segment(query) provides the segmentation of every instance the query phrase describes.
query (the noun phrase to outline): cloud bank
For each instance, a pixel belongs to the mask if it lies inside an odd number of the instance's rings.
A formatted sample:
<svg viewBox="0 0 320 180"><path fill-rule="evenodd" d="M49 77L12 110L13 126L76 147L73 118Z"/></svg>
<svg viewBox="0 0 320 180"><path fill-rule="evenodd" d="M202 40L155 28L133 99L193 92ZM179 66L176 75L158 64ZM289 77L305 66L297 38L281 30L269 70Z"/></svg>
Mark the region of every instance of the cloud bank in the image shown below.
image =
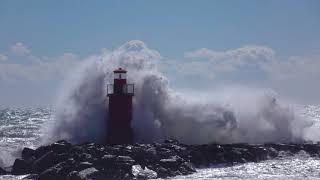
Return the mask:
<svg viewBox="0 0 320 180"><path fill-rule="evenodd" d="M31 51L28 47L21 42L19 42L15 43L15 44L11 46L11 50L14 54L18 55L22 55L29 54Z"/></svg>
<svg viewBox="0 0 320 180"><path fill-rule="evenodd" d="M223 51L219 51L206 48L196 49L189 52L185 52L184 59L177 60L165 58L158 62L158 69L166 75L174 83L174 88L192 90L191 84L197 86L205 91L209 91L227 85L240 85L264 88L271 88L287 98L295 100L300 103L318 103L320 87L318 82L320 77L320 55L316 53L299 56L282 57L276 51L269 47L257 45L247 45L234 49L228 49ZM49 57L36 55L28 46L21 42L17 42L9 47L8 52L0 52L0 80L3 91L2 100L10 104L10 97L15 99L15 94L11 93L12 87L19 89L27 86L30 91L39 91L46 92L41 87L57 86L61 81L67 77L74 67L77 67L81 62L91 58L103 55L108 56L113 53L116 57L114 50L109 50L103 47L100 53L92 54L86 57L82 57L74 53L65 52L60 55ZM121 56L128 56L136 54L137 47L147 51L144 44L130 46L132 54ZM54 93L52 91L42 96L44 100L47 97L53 97ZM122 50L118 49L118 54L126 49L122 46ZM156 52L156 56L161 57L160 53ZM140 57L140 59L146 59L149 57ZM139 56L146 56L144 53ZM32 87L37 85L37 89Z"/></svg>

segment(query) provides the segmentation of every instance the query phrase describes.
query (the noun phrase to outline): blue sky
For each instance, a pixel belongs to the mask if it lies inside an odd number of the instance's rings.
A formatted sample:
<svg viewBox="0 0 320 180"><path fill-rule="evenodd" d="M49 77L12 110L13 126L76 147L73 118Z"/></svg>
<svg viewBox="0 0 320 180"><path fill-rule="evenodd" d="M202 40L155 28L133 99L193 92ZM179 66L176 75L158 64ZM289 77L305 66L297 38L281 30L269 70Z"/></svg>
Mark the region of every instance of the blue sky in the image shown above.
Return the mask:
<svg viewBox="0 0 320 180"><path fill-rule="evenodd" d="M320 47L320 23L319 19L320 13L320 2L316 0L304 1L300 0L268 1L263 2L259 1L189 1L46 1L32 0L28 1L2 0L0 4L0 19L1 23L0 40L0 49L5 50L9 44L22 41L31 47L35 53L45 55L56 55L66 51L80 53L85 55L103 47L116 47L125 42L132 39L139 39L168 56L178 57L186 51L201 47L219 50L223 49L236 48L245 44L260 44L272 47L277 50L281 51L284 55L309 52Z"/></svg>
<svg viewBox="0 0 320 180"><path fill-rule="evenodd" d="M227 0L223 1L206 0L198 1L142 1L57 1L35 0L22 1L12 0L0 0L0 56L3 60L0 65L5 69L5 64L29 64L24 59L40 59L46 61L54 62L58 59L63 60L65 53L72 53L74 59L81 59L95 53L99 53L102 48L114 49L128 41L137 39L147 44L149 48L157 50L166 62L184 66L186 59L193 60L200 58L210 62L217 58L212 52L240 52L239 48L251 45L270 48L275 55L271 59L276 59L277 63L263 65L263 73L259 69L255 72L238 69L236 73L230 73L219 76L219 71L214 72L216 84L227 83L235 83L275 89L298 99L315 99L310 97L305 97L301 91L295 92L285 87L295 88L295 82L300 81L307 76L305 72L312 73L312 80L310 94L315 95L319 87L312 84L318 84L319 73L309 67L319 65L320 43L320 1L316 0L302 1L304 0L236 1ZM43 97L53 95L54 89L63 77L44 81L30 82L16 75L12 72L1 73L6 74L6 78L0 76L3 97L9 99L12 91L22 86L28 89L28 85L26 86L21 84L32 84L37 87L45 86L50 93L43 93ZM281 72L285 72L293 66L302 73L286 74L285 77L293 78L290 83L280 87L284 83L274 80L284 76ZM163 68L173 80L182 81L182 75L174 74L163 66ZM202 48L211 51L201 55L186 56L189 52L194 52ZM8 76L13 76L16 83L4 83ZM276 72L271 72L272 66L282 67ZM25 52L18 54L13 52L14 47ZM188 77L191 79L200 76L197 72ZM206 77L203 81L192 81L205 86ZM188 83L181 83L181 88L188 88ZM29 86L31 92L35 92L33 87ZM263 86L255 81L264 82ZM27 58L20 54L29 54ZM282 74L276 77L270 77L275 75ZM204 64L199 65L200 70ZM309 66L302 67L305 63ZM250 52L255 51L251 47ZM300 60L291 60L295 58Z"/></svg>

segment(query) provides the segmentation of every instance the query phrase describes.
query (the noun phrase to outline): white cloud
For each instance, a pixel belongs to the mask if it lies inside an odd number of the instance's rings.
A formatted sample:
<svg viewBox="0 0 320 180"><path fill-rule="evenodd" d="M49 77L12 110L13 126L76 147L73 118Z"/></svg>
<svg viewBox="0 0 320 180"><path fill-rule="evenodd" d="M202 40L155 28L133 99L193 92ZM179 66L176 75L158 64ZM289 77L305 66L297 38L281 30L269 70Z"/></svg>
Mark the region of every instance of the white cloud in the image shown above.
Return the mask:
<svg viewBox="0 0 320 180"><path fill-rule="evenodd" d="M22 55L29 54L31 51L28 47L21 42L19 42L15 43L15 44L11 46L11 50L14 54L18 55Z"/></svg>
<svg viewBox="0 0 320 180"><path fill-rule="evenodd" d="M299 101L305 101L309 103L314 103L318 104L320 96L319 97L320 87L320 54L314 55L294 56L284 59L279 59L268 64L264 64L262 68L268 76L269 86L275 89L283 94L293 97Z"/></svg>
<svg viewBox="0 0 320 180"><path fill-rule="evenodd" d="M240 48L223 51L216 51L204 48L189 52L185 53L185 57L191 59L191 61L184 61L183 66L190 63L190 68L193 68L192 64L196 64L194 63L197 62L197 66L210 67L211 70L216 73L220 73L224 72L231 73L234 71L245 71L249 69L247 68L252 68L263 73L264 73L274 80L285 80L306 78L315 77L319 77L320 73L320 54L304 56L292 56L285 58L281 58L277 56L274 50L268 47L262 46L245 46ZM198 73L203 73L205 68L198 68ZM190 71L194 71L194 69Z"/></svg>
<svg viewBox="0 0 320 180"><path fill-rule="evenodd" d="M217 78L225 82L235 77L235 81L230 81L235 83L242 80L246 80L247 85L261 86L275 89L281 93L301 100L305 100L311 102L317 97L319 97L318 93L320 90L320 54L312 54L301 56L295 56L283 57L277 56L274 50L268 47L262 46L245 46L240 48L223 51L216 51L204 48L185 53L185 56L188 60L179 65L183 69L183 72L189 72L189 71L204 77L214 73L214 78ZM200 66L203 68L195 68Z"/></svg>
<svg viewBox="0 0 320 180"><path fill-rule="evenodd" d="M273 61L275 57L275 51L269 47L263 46L252 45L248 45L239 48L222 51L218 51L212 50L206 48L198 49L193 51L187 52L184 54L188 61L184 61L177 64L180 72L186 75L196 75L204 77L208 77L209 79L216 78L223 77L227 74L229 76L238 71L253 71L260 70L262 64L268 63Z"/></svg>
<svg viewBox="0 0 320 180"><path fill-rule="evenodd" d="M65 77L65 75L70 71L68 70L72 68L78 63L74 61L61 61L59 58L57 61L51 62L45 62L41 61L40 63L36 64L0 64L0 69L1 73L0 75L0 79L5 80L8 82L13 82L21 80L39 81L54 80L60 79Z"/></svg>
<svg viewBox="0 0 320 180"><path fill-rule="evenodd" d="M0 54L0 61L7 61L8 57L6 55Z"/></svg>
<svg viewBox="0 0 320 180"><path fill-rule="evenodd" d="M287 59L274 61L271 63L265 64L262 66L263 70L267 72L273 79L281 81L295 80L302 79L307 79L316 78L320 79L320 55L310 55L308 56L292 56Z"/></svg>
<svg viewBox="0 0 320 180"><path fill-rule="evenodd" d="M23 63L16 63L16 59L14 59L19 57L9 55L8 57L0 54L0 61L6 60L10 59L10 61L5 61L2 63L0 63L0 81L5 82L13 83L14 82L18 82L22 80L33 81L38 81L57 80L62 79L69 73L70 69L74 68L82 59L75 54L71 53L65 53L59 56L55 57L42 57L34 55L31 52L23 43L17 43L10 47L14 54L25 55L27 54L27 56L23 56L23 59L28 60Z"/></svg>
<svg viewBox="0 0 320 180"><path fill-rule="evenodd" d="M193 51L185 53L185 57L190 58L206 58L212 61L216 61L218 62L227 60L228 61L233 61L232 63L236 64L242 62L240 61L253 60L258 60L263 61L273 59L275 52L274 50L268 47L262 46L252 45L249 45L234 49L223 51L216 51L205 48L200 49Z"/></svg>
<svg viewBox="0 0 320 180"><path fill-rule="evenodd" d="M77 55L72 53L65 53L59 56L55 57L43 57L37 56L31 53L31 50L27 48L24 44L19 42L15 44L10 48L15 54L24 55L28 56L23 56L24 60L28 60L23 63L15 63L16 56L9 56L8 59L13 58L7 63L0 63L0 81L13 82L17 82L21 80L36 81L60 80L66 77L66 75L82 61L87 59L100 57L117 56L117 61L123 66L133 66L139 69L144 68L155 68L155 63L150 61L156 61L161 58L160 54L157 51L147 48L145 44L142 41L134 40L126 43L117 49L113 51L108 51L107 49L103 48L101 53L97 55L94 54L90 55L86 58L81 58ZM130 57L136 57L133 59Z"/></svg>

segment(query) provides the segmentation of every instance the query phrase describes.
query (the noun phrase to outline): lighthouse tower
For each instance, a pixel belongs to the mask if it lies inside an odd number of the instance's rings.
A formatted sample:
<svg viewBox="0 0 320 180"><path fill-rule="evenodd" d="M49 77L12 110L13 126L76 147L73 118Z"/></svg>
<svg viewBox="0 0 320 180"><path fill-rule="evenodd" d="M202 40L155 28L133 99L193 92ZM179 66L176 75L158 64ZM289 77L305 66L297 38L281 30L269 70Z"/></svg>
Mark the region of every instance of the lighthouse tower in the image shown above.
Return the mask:
<svg viewBox="0 0 320 180"><path fill-rule="evenodd" d="M109 99L109 103L107 123L107 144L128 144L133 143L133 134L131 126L132 114L132 98L134 94L134 84L127 84L126 79L126 70L120 68L114 71L114 84L107 84L107 95Z"/></svg>

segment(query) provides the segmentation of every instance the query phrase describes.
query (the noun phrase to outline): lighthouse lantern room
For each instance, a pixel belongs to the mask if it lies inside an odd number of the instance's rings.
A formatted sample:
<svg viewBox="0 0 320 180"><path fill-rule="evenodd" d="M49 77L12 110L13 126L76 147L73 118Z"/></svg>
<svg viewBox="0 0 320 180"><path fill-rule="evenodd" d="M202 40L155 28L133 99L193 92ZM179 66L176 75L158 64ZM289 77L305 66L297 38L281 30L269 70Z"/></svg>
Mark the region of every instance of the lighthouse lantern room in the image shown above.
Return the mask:
<svg viewBox="0 0 320 180"><path fill-rule="evenodd" d="M114 71L114 84L107 84L107 95L109 99L109 105L107 115L107 144L129 144L133 143L133 134L131 125L132 115L132 98L134 94L134 84L127 84L126 75L127 71L121 68Z"/></svg>

